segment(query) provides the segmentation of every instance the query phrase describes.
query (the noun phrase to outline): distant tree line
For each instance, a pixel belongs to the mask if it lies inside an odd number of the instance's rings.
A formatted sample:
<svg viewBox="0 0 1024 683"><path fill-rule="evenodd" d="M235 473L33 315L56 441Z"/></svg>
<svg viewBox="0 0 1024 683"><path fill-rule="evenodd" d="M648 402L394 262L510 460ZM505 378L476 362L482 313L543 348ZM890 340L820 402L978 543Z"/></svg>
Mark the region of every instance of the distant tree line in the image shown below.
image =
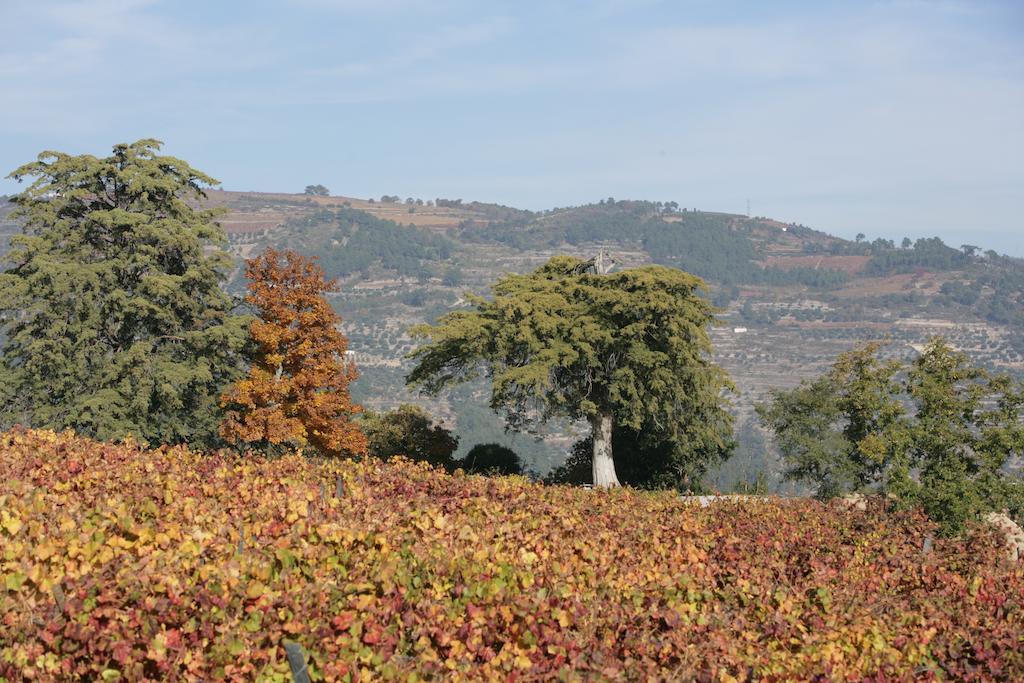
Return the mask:
<svg viewBox="0 0 1024 683"><path fill-rule="evenodd" d="M838 269L802 267L784 269L772 266L765 267L756 262L760 256L756 245L749 235L729 227L727 217L704 214L693 214L683 217L680 222L648 221L642 244L656 262L674 266L713 281L727 285L738 284L799 285L821 288L839 287L850 279L847 273Z"/></svg>
<svg viewBox="0 0 1024 683"><path fill-rule="evenodd" d="M940 291L940 297L950 303L971 307L973 313L991 323L1004 326L1008 329L1007 343L1018 353L1024 355L1024 260L988 252L984 260L974 269L981 272L969 272L969 280L945 282Z"/></svg>
<svg viewBox="0 0 1024 683"><path fill-rule="evenodd" d="M864 271L866 275L887 275L895 273L908 273L920 268L946 271L965 267L970 264L972 257L967 253L948 246L938 237L917 239L910 248L896 248L892 241L879 239L871 243L868 248L871 258Z"/></svg>
<svg viewBox="0 0 1024 683"><path fill-rule="evenodd" d="M567 210L542 217L522 215L486 223L469 220L461 225L460 236L467 240L499 242L520 249L599 242L642 245L656 263L673 266L720 284L802 285L819 288L838 288L850 279L847 273L838 269L800 267L787 269L761 266L759 248L750 235L750 226L746 219L736 226L736 217L722 214L679 212L677 220L665 221L662 214L676 212L675 202L618 201L610 198L599 203Z"/></svg>
<svg viewBox="0 0 1024 683"><path fill-rule="evenodd" d="M319 211L304 218L290 221L284 227L292 233L287 237L288 246L301 252L318 255L322 266L330 277L344 277L376 267L394 271L403 276L424 277L442 272L438 264L451 258L456 246L449 238L410 226L404 226L359 210L343 207Z"/></svg>

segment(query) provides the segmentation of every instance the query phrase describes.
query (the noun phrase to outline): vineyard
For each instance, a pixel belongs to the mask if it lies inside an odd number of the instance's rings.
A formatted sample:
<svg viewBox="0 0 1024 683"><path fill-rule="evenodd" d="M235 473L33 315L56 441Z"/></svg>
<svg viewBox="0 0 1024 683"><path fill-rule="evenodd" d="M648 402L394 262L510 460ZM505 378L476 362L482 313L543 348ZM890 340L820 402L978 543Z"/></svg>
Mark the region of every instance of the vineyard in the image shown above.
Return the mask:
<svg viewBox="0 0 1024 683"><path fill-rule="evenodd" d="M804 500L722 502L703 508L671 495L540 486L521 479L450 475L405 460L317 461L295 455L273 459L199 454L180 448L145 449L131 444L110 445L52 432L16 430L0 436L0 680L291 680L284 643L301 644L314 680L442 679L563 680L1024 679L1024 563L1008 563L993 532L977 528L961 539L932 538L931 524L916 513L842 509Z"/></svg>

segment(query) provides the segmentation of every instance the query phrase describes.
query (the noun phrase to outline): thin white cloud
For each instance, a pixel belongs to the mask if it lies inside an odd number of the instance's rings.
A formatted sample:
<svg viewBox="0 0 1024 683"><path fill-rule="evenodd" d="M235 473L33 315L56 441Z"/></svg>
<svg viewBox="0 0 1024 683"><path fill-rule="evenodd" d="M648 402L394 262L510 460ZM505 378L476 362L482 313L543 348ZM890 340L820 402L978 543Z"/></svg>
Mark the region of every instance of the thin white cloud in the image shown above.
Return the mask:
<svg viewBox="0 0 1024 683"><path fill-rule="evenodd" d="M22 5L12 21L19 29L14 38L0 53L4 63L32 64L47 71L35 75L51 78L62 73L77 74L84 70L100 67L107 74L155 70L154 66L167 67L166 72L153 74L172 77L191 69L227 69L248 65L266 64L266 59L254 59L255 55L265 52L267 33L245 24L212 27L185 23L160 11L168 7L168 3L157 0L84 0L77 2L38 1L30 5ZM27 36L21 43L18 36Z"/></svg>
<svg viewBox="0 0 1024 683"><path fill-rule="evenodd" d="M160 0L83 0L76 2L41 0L32 5L43 19L65 27L94 35L98 34L117 35L125 32L125 20L139 17L138 11L156 6Z"/></svg>
<svg viewBox="0 0 1024 683"><path fill-rule="evenodd" d="M289 4L301 8L346 13L390 14L398 12L425 12L438 13L447 9L456 3L450 0L289 0Z"/></svg>
<svg viewBox="0 0 1024 683"><path fill-rule="evenodd" d="M766 82L790 80L811 81L842 81L849 78L918 73L971 73L981 70L1019 75L1024 71L1024 52L1019 45L993 41L987 36L955 29L947 23L934 24L882 16L874 17L826 17L753 24L740 23L658 28L616 38L607 67L619 82L641 84L731 79Z"/></svg>
<svg viewBox="0 0 1024 683"><path fill-rule="evenodd" d="M25 133L60 130L64 133L92 129L98 120L110 123L144 119L173 105L181 106L185 94L194 100L218 94L207 85L196 84L214 74L225 76L269 67L275 56L264 33L249 26L212 27L188 25L159 12L162 4L156 0L84 0L80 2L39 1L17 5L11 18L18 29L11 41L0 47L0 84L13 100L16 107L0 110L0 123L8 130Z"/></svg>
<svg viewBox="0 0 1024 683"><path fill-rule="evenodd" d="M490 20L432 29L402 45L396 50L373 60L354 61L312 69L306 73L315 78L361 78L366 77L379 78L388 77L397 72L405 71L463 48L483 46L496 40L508 32L511 22L503 18L495 18Z"/></svg>
<svg viewBox="0 0 1024 683"><path fill-rule="evenodd" d="M375 58L350 60L306 72L311 93L318 84L343 86L344 91L326 96L327 102L414 101L421 96L441 93L484 94L533 88L592 92L708 85L713 91L734 81L737 87L800 84L810 88L836 81L914 74L972 78L980 72L1020 77L1024 72L1024 52L1019 47L939 23L915 22L883 13L869 15L792 19L757 24L727 23L632 30L594 37L603 48L597 53L551 55L531 50L528 28L500 19L441 29ZM488 58L485 45L504 40L522 41L522 51ZM478 48L471 59L460 59L460 49ZM928 16L944 14L949 10L941 3ZM386 86L372 81L387 80Z"/></svg>

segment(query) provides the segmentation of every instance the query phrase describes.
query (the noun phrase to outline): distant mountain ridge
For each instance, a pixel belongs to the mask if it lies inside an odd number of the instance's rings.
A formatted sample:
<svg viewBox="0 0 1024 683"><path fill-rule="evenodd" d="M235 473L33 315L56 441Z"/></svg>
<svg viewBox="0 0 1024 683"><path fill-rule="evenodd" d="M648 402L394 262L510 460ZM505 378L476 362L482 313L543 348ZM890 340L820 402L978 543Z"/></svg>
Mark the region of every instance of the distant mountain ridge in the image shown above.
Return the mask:
<svg viewBox="0 0 1024 683"><path fill-rule="evenodd" d="M1022 322L1007 312L1024 304L1024 261L972 246L956 249L936 238L905 241L898 247L893 240L849 241L797 224L788 224L766 218L680 208L676 203L610 199L587 205L534 212L492 204L443 199L398 201L394 195L381 201L339 197L213 192L210 203L235 209L222 222L234 243L278 242L319 254L332 274L346 279L377 265L401 275L439 276L436 263L450 262L459 245L501 245L520 253L556 250L570 251L602 243L646 255L646 260L680 268L704 277L717 290L716 299L723 304L737 299L739 286L794 287L827 292L848 288L860 278L885 278L909 273L938 276L951 303L971 306L971 315L998 324ZM873 283L870 292L893 294L909 291L901 281L896 289ZM352 242L363 224L380 235L379 244L369 244L366 234ZM344 251L357 252L340 258L332 251L344 242ZM441 238L429 238L424 232L440 233Z"/></svg>

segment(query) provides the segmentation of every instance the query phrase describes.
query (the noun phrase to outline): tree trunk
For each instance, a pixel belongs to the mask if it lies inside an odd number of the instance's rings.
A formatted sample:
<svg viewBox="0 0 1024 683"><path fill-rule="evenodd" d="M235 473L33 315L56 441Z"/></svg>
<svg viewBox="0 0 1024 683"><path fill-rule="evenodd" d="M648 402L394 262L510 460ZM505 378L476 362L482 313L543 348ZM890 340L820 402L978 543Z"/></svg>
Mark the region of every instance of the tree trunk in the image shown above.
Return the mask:
<svg viewBox="0 0 1024 683"><path fill-rule="evenodd" d="M599 414L591 417L593 448L592 469L594 486L600 488L607 488L616 487L620 485L616 475L612 455L612 416L608 414Z"/></svg>

